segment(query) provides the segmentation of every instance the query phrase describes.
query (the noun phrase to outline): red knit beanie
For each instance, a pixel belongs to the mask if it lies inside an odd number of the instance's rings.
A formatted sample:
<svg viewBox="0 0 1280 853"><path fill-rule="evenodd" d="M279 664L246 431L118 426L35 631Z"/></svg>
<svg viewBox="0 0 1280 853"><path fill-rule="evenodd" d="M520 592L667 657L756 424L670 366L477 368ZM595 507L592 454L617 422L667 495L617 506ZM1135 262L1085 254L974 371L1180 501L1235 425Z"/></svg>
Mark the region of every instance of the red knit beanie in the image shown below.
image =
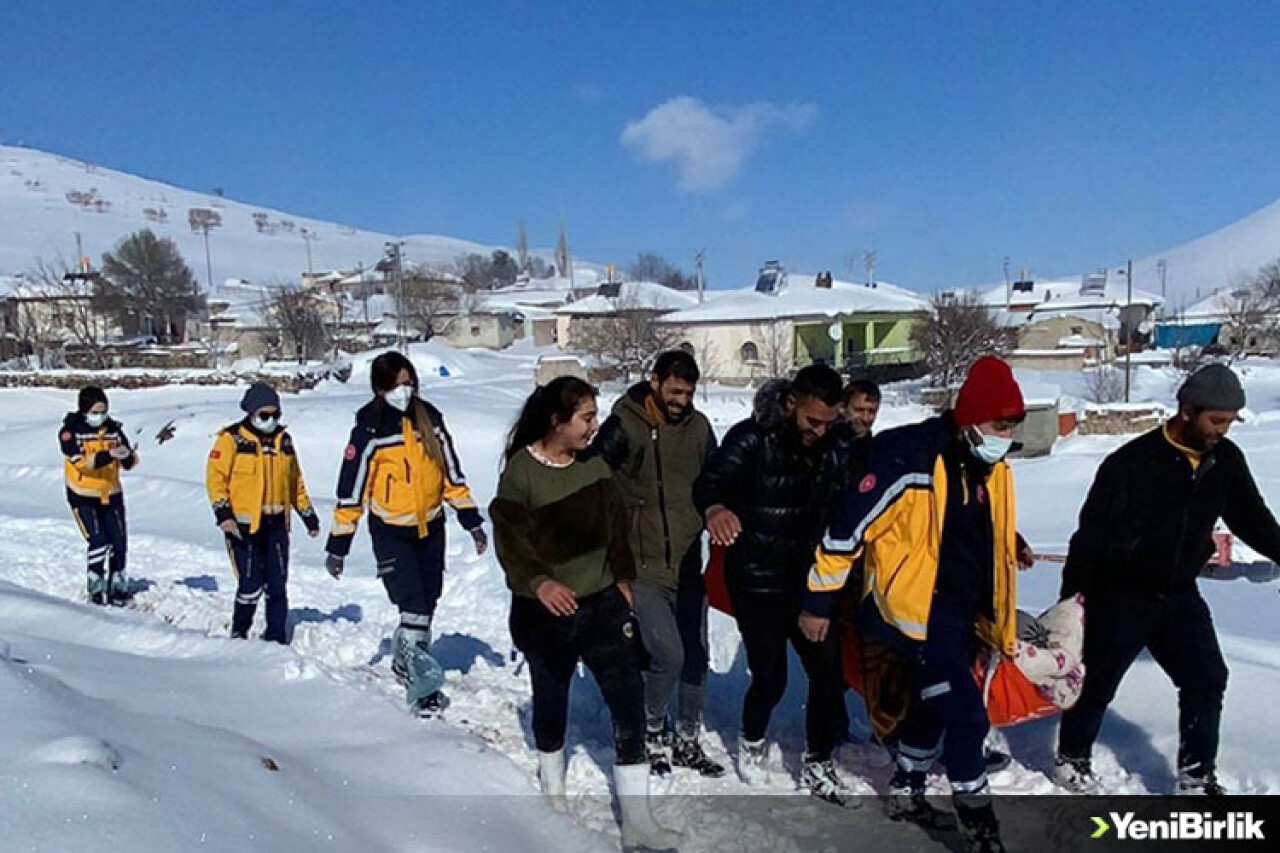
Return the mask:
<svg viewBox="0 0 1280 853"><path fill-rule="evenodd" d="M959 392L954 410L954 417L958 426L969 426L991 421L1002 420L1020 421L1025 415L1025 407L1020 389L1008 364L995 356L984 356L973 364Z"/></svg>

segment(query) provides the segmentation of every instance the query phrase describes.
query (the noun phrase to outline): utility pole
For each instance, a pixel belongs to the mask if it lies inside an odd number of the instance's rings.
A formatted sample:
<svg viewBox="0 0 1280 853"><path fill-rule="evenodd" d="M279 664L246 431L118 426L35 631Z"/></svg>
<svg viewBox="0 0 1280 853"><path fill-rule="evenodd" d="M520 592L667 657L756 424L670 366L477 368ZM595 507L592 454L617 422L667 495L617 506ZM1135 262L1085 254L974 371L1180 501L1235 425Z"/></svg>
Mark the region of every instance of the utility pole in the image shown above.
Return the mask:
<svg viewBox="0 0 1280 853"><path fill-rule="evenodd" d="M1168 265L1166 260L1162 258L1157 261L1156 267L1160 278L1162 299L1167 297L1166 282L1167 284L1167 271Z"/></svg>
<svg viewBox="0 0 1280 853"><path fill-rule="evenodd" d="M311 242L314 238L314 233L304 227L299 231L306 245L307 257L307 265L308 277L314 284L314 278L312 261Z"/></svg>
<svg viewBox="0 0 1280 853"><path fill-rule="evenodd" d="M1006 255L1003 259L1003 269L1006 288L1006 311L1009 311L1011 307L1011 292L1010 269L1010 258Z"/></svg>
<svg viewBox="0 0 1280 853"><path fill-rule="evenodd" d="M876 286L875 281L875 274L876 254L876 250L868 250L863 252L863 259L866 276L866 287L873 288Z"/></svg>
<svg viewBox="0 0 1280 853"><path fill-rule="evenodd" d="M705 285L704 272L705 250L700 248L695 253L695 263L698 300L699 304L702 304L704 300L704 289Z"/></svg>
<svg viewBox="0 0 1280 853"><path fill-rule="evenodd" d="M210 295L213 295L212 273L211 258L209 240L209 223L205 220L201 225L201 229L204 239L206 257L207 285Z"/></svg>
<svg viewBox="0 0 1280 853"><path fill-rule="evenodd" d="M1125 402L1130 403L1131 375L1130 371L1131 361L1131 352L1133 341L1133 329L1122 324L1126 331L1125 378ZM1127 263L1126 273L1127 287L1126 313L1131 323L1132 315L1132 260Z"/></svg>

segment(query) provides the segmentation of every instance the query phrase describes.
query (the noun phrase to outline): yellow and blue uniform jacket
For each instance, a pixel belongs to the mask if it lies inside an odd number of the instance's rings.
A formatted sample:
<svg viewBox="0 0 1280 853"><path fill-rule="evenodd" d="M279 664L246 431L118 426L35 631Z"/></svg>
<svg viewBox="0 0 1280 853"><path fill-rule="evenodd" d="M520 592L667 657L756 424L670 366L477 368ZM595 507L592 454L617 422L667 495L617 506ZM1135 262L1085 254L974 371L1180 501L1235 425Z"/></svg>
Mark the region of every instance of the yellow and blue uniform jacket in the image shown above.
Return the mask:
<svg viewBox="0 0 1280 853"><path fill-rule="evenodd" d="M925 641L937 578L948 491L943 451L956 434L949 414L882 433L873 439L867 473L848 487L836 508L815 557L805 593L804 610L816 616L831 617L837 595L854 576L853 567L859 555L866 557L859 600L870 597L885 623L913 641ZM1003 461L994 466L987 481L993 533L991 618L979 614L976 627L980 640L1011 656L1016 649L1016 566L1017 540L1013 478L1010 466Z"/></svg>
<svg viewBox="0 0 1280 853"><path fill-rule="evenodd" d="M456 511L460 525L469 531L484 523L470 492L453 441L439 410L421 398L417 401L426 407L443 456L443 467L432 459L414 426L413 419L377 398L358 411L340 470L333 524L325 551L342 557L349 553L351 542L366 506L383 524L416 530L419 539L428 535L428 525L442 513L445 501Z"/></svg>
<svg viewBox="0 0 1280 853"><path fill-rule="evenodd" d="M104 505L110 502L111 496L122 492L119 473L121 469L130 470L136 462L136 457L132 452L123 460L114 459L108 451L120 445L133 450L122 424L108 417L100 427L91 427L81 412L67 413L59 433L59 439L64 465L64 475L68 494L84 498L97 499Z"/></svg>
<svg viewBox="0 0 1280 853"><path fill-rule="evenodd" d="M249 533L256 533L265 515L284 515L287 523L291 509L296 510L309 530L319 529L319 521L309 497L292 438L283 427L268 435L260 433L244 421L225 428L220 432L208 457L206 468L206 482L208 495L217 523L232 520L249 527Z"/></svg>

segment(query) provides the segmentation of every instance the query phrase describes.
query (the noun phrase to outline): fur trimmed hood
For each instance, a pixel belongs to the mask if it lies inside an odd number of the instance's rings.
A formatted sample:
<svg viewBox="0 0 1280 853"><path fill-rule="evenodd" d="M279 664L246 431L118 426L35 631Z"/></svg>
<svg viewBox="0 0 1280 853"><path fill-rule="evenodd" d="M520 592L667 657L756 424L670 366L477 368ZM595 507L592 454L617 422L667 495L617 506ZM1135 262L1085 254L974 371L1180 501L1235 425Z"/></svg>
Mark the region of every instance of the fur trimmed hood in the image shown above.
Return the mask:
<svg viewBox="0 0 1280 853"><path fill-rule="evenodd" d="M753 398L752 417L762 429L771 430L782 424L786 418L786 399L792 388L791 380L784 378L774 378L766 381L758 390Z"/></svg>

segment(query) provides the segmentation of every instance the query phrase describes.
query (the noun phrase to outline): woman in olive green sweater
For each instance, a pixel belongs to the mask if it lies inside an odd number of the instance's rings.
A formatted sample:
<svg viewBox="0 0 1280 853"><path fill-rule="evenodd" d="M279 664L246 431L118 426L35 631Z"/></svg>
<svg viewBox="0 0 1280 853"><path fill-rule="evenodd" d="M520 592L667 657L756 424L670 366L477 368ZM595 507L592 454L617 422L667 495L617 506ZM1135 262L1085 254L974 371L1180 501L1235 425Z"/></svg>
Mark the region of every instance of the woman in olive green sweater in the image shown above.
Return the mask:
<svg viewBox="0 0 1280 853"><path fill-rule="evenodd" d="M541 787L556 809L566 809L564 747L571 680L579 659L592 671L611 714L615 739L615 783L620 802L623 847L674 848L680 837L657 826L648 805L649 767L645 748L641 646L632 607L630 584L636 574L628 542L625 510L608 466L598 457L579 462L575 456L588 447L599 425L595 387L568 375L536 390L527 400L510 434L496 496L490 506L497 554L513 594L509 624L515 646L525 655L533 685L533 737L538 750Z"/></svg>

